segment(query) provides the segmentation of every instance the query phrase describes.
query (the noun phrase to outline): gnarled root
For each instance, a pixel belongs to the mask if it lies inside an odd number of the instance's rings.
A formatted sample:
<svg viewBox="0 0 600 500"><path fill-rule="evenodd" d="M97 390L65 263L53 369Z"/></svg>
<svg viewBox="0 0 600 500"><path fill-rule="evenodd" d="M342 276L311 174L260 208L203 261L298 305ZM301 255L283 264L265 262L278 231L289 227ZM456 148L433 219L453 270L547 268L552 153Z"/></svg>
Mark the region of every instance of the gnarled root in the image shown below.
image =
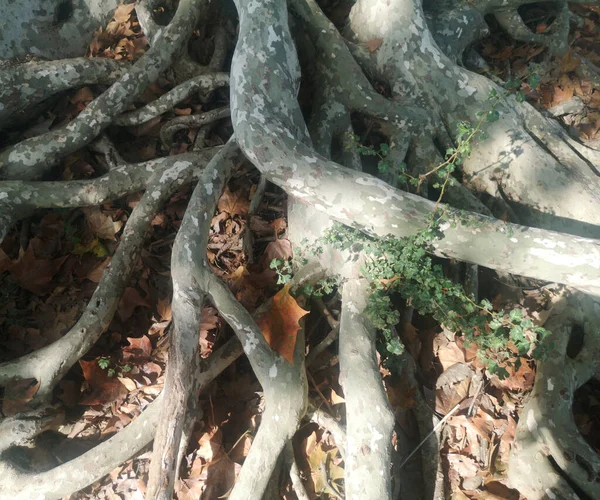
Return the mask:
<svg viewBox="0 0 600 500"><path fill-rule="evenodd" d="M600 498L600 458L586 442L577 430L572 411L574 392L596 374L599 364L600 326L600 303L597 299L576 292L571 296L562 299L554 308L544 327L552 332L546 341L546 347L549 351L547 359L539 363L534 388L529 400L522 410L509 463L509 479L512 486L529 499L560 498L580 498L580 492L591 498ZM581 341L583 335L583 346L578 353L571 353L571 346Z"/></svg>

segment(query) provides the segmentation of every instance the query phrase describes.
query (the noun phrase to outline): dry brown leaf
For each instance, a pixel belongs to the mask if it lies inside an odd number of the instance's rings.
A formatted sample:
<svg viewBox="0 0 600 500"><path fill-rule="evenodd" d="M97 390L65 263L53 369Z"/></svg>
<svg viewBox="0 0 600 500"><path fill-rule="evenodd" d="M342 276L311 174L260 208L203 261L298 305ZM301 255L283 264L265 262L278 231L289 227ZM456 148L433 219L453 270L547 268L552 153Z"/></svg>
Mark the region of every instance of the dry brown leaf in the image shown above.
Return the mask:
<svg viewBox="0 0 600 500"><path fill-rule="evenodd" d="M5 387L4 397L1 401L1 408L4 416L9 417L21 412L28 411L32 409L29 404L39 389L40 382L33 378L23 379L19 379L11 378Z"/></svg>
<svg viewBox="0 0 600 500"><path fill-rule="evenodd" d="M331 401L333 405L345 403L345 399L341 396L337 394L335 390L332 387L331 390Z"/></svg>
<svg viewBox="0 0 600 500"><path fill-rule="evenodd" d="M95 283L99 283L106 268L110 262L112 258L108 257L100 262L86 274L85 278Z"/></svg>
<svg viewBox="0 0 600 500"><path fill-rule="evenodd" d="M233 193L230 190L228 185L219 199L217 207L219 211L228 213L231 215L244 215L248 213L249 205L249 201L245 195L240 191Z"/></svg>
<svg viewBox="0 0 600 500"><path fill-rule="evenodd" d="M491 375L490 380L491 384L499 388L512 391L524 391L532 388L535 380L535 371L527 358L520 358L521 365L515 373L514 366L507 366L505 367L509 374L509 376L502 380L495 375Z"/></svg>
<svg viewBox="0 0 600 500"><path fill-rule="evenodd" d="M138 290L131 287L127 287L124 292L118 307L117 311L121 320L125 321L131 317L136 307L150 307L146 300L142 298Z"/></svg>
<svg viewBox="0 0 600 500"><path fill-rule="evenodd" d="M121 228L123 224L121 221L113 221L111 216L103 214L98 207L90 207L82 209L86 216L87 223L94 236L96 236L101 239L109 239L115 241L116 239L115 235Z"/></svg>
<svg viewBox="0 0 600 500"><path fill-rule="evenodd" d="M157 311L163 321L170 321L172 318L172 307L171 300L167 297L159 298L157 304Z"/></svg>
<svg viewBox="0 0 600 500"><path fill-rule="evenodd" d="M90 361L79 360L83 373L84 377L91 391L91 393L81 399L79 403L83 405L104 405L115 401L124 397L128 392L124 385L115 377L108 377L108 370L103 370L100 366L97 359Z"/></svg>
<svg viewBox="0 0 600 500"><path fill-rule="evenodd" d="M119 4L116 8L114 13L113 18L117 23L124 23L128 21L131 16L133 10L135 6L134 2L129 4Z"/></svg>
<svg viewBox="0 0 600 500"><path fill-rule="evenodd" d="M561 72L566 73L573 72L579 67L580 63L580 57L575 54L572 49L565 53L562 57L559 64Z"/></svg>
<svg viewBox="0 0 600 500"><path fill-rule="evenodd" d="M117 377L118 381L123 384L126 389L130 392L136 391L137 387L135 383L132 379L120 377Z"/></svg>
<svg viewBox="0 0 600 500"><path fill-rule="evenodd" d="M230 452L229 455L232 460L237 463L243 463L249 452L252 444L253 439L249 434L245 434L237 443L234 447Z"/></svg>
<svg viewBox="0 0 600 500"><path fill-rule="evenodd" d="M283 231L287 228L287 222L285 218L281 217L279 217L271 222L270 224L272 227L276 235Z"/></svg>
<svg viewBox="0 0 600 500"><path fill-rule="evenodd" d="M134 360L141 361L149 360L152 350L152 344L149 338L144 334L141 338L126 338L130 345L124 347L122 353L124 361L130 361Z"/></svg>
<svg viewBox="0 0 600 500"><path fill-rule="evenodd" d="M293 257L293 252L291 242L287 239L283 238L270 242L266 247L263 258L263 263L264 267L268 267L272 260L276 259L281 260L287 260Z"/></svg>
<svg viewBox="0 0 600 500"><path fill-rule="evenodd" d="M369 52L373 52L379 48L382 44L383 42L383 38L376 38L369 40L364 44L365 46L369 51Z"/></svg>
<svg viewBox="0 0 600 500"><path fill-rule="evenodd" d="M52 287L51 281L54 276L68 257L66 256L51 260L37 259L34 254L33 245L30 244L26 250L21 249L17 260L13 261L0 249L0 272L9 271L11 275L19 284L23 288L37 295L42 295L48 292Z"/></svg>
<svg viewBox="0 0 600 500"><path fill-rule="evenodd" d="M299 306L294 298L289 294L290 287L287 285L275 295L269 311L261 316L257 321L258 325L271 348L280 354L293 365L297 333L300 328L299 320L310 311L304 310Z"/></svg>

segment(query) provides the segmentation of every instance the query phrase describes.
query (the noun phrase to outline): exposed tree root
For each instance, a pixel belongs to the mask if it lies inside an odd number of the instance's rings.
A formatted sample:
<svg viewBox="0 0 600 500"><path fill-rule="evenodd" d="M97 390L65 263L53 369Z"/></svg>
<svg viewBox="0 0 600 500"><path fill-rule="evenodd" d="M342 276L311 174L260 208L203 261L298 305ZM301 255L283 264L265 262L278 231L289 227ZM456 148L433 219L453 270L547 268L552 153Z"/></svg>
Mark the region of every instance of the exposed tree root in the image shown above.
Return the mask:
<svg viewBox="0 0 600 500"><path fill-rule="evenodd" d="M546 327L553 333L547 340L549 355L538 367L534 388L530 398L522 411L510 460L509 477L511 484L529 499L558 498L598 498L600 494L600 457L583 439L576 427L572 411L572 405L575 391L597 373L599 364L600 304L597 299L577 293L561 299L546 322ZM570 352L571 339L577 344L583 339L583 347L577 352Z"/></svg>
<svg viewBox="0 0 600 500"><path fill-rule="evenodd" d="M394 424L394 418L380 377L375 348L375 331L365 320L366 297L369 291L368 281L362 279L355 279L344 283L342 293L342 308L340 328L340 381L343 387L346 401L346 420L347 426L345 472L345 488L347 499L376 499L389 498L391 494L391 437Z"/></svg>
<svg viewBox="0 0 600 500"><path fill-rule="evenodd" d="M211 220L220 193L244 154L260 171L259 191L250 211L255 212L267 180L283 188L289 196L290 235L300 249L303 236L313 241L335 220L371 235L393 238L412 235L427 225L432 213L445 212L448 216L431 248L433 253L509 273L561 283L600 297L600 242L572 234L600 235L599 152L572 139L559 126L526 104L518 105L509 96L499 105L500 119L486 127L489 138L478 143L461 169L466 184L497 199L532 227L502 222L463 184L447 190L444 205L398 189L394 179L365 174L357 151L340 154L343 166L331 160L334 144L347 144L356 114L374 120L390 139L392 160L405 161L415 176L428 172L443 156L438 147L451 146L457 121L474 121L496 84L459 66L468 47L486 32L485 15L492 14L514 38L547 44L555 52L564 51L569 19L565 1L556 2L558 17L551 32L540 36L530 32L516 10L529 0L425 1L425 11L419 0L358 0L350 12L346 41L313 0L290 0L291 9L304 33L294 44L285 0L236 0L240 26L230 76L221 72L227 56L228 36L220 26L214 30L215 51L206 67L191 59L184 47L208 1L181 0L171 22L163 28L152 20L156 2L139 2L138 18L152 44L150 49L132 68L106 60L77 59L26 64L0 74L0 126L48 97L71 87L93 83L113 84L63 129L29 139L0 152L0 187L0 240L18 219L29 216L36 209L93 206L145 188L126 225L120 243L87 308L67 334L47 347L0 365L0 385L28 377L40 381L32 412L0 422L0 453L27 442L62 420L63 414L52 407L52 392L58 382L107 329L129 280L152 219L165 200L184 183L197 181L172 252L173 323L164 392L134 421L115 436L72 461L45 472L25 472L0 459L0 499L58 498L89 485L154 441L147 498L170 500L192 429L199 418L198 394L243 351L264 391L265 408L261 423L229 499L257 500L276 495L278 478L284 467L299 498L307 498L290 445L302 419L309 418L333 435L345 461L345 492L348 499L390 499L402 475L393 458L406 458L409 450L392 451L393 416L380 377L375 349L375 331L364 314L371 287L358 271L362 255L341 254L329 248L296 273L296 283L319 275L342 275L340 321L328 316L332 332L305 357L304 329L298 332L292 364L270 348L252 316L210 269L205 257ZM540 365L532 397L524 410L510 464L511 483L531 499L552 494L569 499L580 492L599 498L600 461L576 431L570 409L574 391L597 372L598 300L577 292L558 306L548 322L554 341L549 359ZM127 126L142 124L166 112L197 91L206 94L230 84L231 106L170 120L161 131L162 142L170 148L174 132L187 127L200 127L193 153L126 165L106 136L91 147L106 157L108 173L86 181L36 182L65 155L91 143L108 125ZM340 372L346 400L346 430L328 414L308 404L306 367L339 336ZM213 304L237 336L202 363L197 349L203 303ZM300 67L296 46L318 52L314 82L319 88L307 128L298 101ZM426 497L442 499L444 491L435 438L422 447ZM130 113L124 111L169 66L181 84L152 103ZM235 134L223 148L203 149L212 123L231 114ZM566 354L572 324L583 326L585 348L571 360ZM421 434L434 428L434 416L420 393L415 397ZM470 267L471 290L477 294L477 267ZM416 385L413 366L405 362L404 376ZM359 45L374 40L382 44L372 53ZM391 99L374 90L381 83L390 88ZM20 85L27 82L34 88L30 94ZM340 496L329 484L331 496Z"/></svg>
<svg viewBox="0 0 600 500"><path fill-rule="evenodd" d="M161 31L152 47L120 79L82 111L78 116L65 127L24 141L0 153L0 177L7 179L31 180L41 178L48 168L54 165L62 157L88 144L123 111L172 63L173 56L179 52L186 42L198 19L199 11L204 1L181 0L176 13L168 27Z"/></svg>

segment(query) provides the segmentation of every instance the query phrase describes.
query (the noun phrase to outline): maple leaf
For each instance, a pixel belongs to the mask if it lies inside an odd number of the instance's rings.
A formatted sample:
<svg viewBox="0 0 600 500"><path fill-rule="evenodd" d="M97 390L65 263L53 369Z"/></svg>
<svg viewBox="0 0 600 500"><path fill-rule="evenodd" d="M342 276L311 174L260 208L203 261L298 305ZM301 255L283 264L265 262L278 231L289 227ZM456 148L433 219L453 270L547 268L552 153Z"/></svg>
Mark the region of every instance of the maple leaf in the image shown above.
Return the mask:
<svg viewBox="0 0 600 500"><path fill-rule="evenodd" d="M219 211L227 212L231 215L244 215L248 213L249 203L247 197L243 195L243 193L239 191L235 193L231 192L228 185L219 199L217 207Z"/></svg>
<svg viewBox="0 0 600 500"><path fill-rule="evenodd" d="M18 260L13 261L0 249L0 272L7 270L15 279L21 287L37 295L41 295L49 291L51 287L51 280L68 257L66 256L51 260L37 259L34 254L33 245L29 245L27 250L20 249Z"/></svg>
<svg viewBox="0 0 600 500"><path fill-rule="evenodd" d="M116 240L115 235L121 228L123 224L121 221L114 222L111 216L103 214L98 207L93 207L91 208L86 208L82 209L86 216L87 223L94 235L101 239L105 239Z"/></svg>
<svg viewBox="0 0 600 500"><path fill-rule="evenodd" d="M111 403L125 396L128 392L125 386L119 381L117 377L108 377L108 371L101 368L97 359L90 361L79 360L83 375L89 387L92 391L80 401L80 404L87 405L102 405Z"/></svg>
<svg viewBox="0 0 600 500"><path fill-rule="evenodd" d="M294 361L293 356L296 343L297 332L300 329L299 320L309 312L301 308L290 294L290 286L287 285L274 296L270 310L257 320L258 325L271 348L280 354L293 365Z"/></svg>

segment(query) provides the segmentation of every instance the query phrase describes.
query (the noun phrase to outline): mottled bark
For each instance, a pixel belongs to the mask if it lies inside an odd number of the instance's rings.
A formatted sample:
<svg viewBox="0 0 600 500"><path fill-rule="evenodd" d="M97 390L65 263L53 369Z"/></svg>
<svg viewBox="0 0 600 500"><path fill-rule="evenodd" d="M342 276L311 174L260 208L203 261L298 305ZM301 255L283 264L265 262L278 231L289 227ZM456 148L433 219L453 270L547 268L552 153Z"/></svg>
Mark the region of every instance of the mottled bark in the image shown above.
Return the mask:
<svg viewBox="0 0 600 500"><path fill-rule="evenodd" d="M363 256L326 249L296 273L294 284L333 273L343 277L341 319L330 323L333 332L305 359L304 331L298 333L293 365L271 350L250 313L242 307L224 283L211 274L205 257L209 226L221 189L238 162L237 146L261 172L260 191L250 210L254 212L267 180L281 186L289 196L289 236L298 250L304 237L314 242L334 220L380 238L402 238L423 229L436 209L447 216L429 250L436 255L466 261L501 271L566 284L600 296L600 241L600 226L598 169L600 152L571 139L558 125L528 106L508 97L499 104L500 120L484 125L489 138L478 142L461 168L465 184L448 188L443 204L429 201L425 182L418 196L398 189L393 178L366 174L357 150L338 155L343 166L331 160L333 143L347 144L356 117L377 123L391 145L390 161L406 161L413 175L423 174L441 162L445 148L452 145L457 121L476 122L496 84L461 67L465 49L486 33L485 15L493 15L514 38L543 43L556 53L564 51L568 24L565 1L555 2L557 21L543 36L526 32L516 9L534 0L443 0L359 0L353 5L344 39L313 0L289 0L298 35L293 43L285 0L238 0L239 34L229 77L222 70L228 54L228 37L221 25L213 30L215 49L208 66L194 61L183 47L208 1L181 0L169 26L158 26L151 17L157 1L139 2L138 16L152 47L132 68L105 60L72 59L13 65L0 72L0 123L9 128L17 115L56 93L77 86L96 83L113 84L65 128L17 144L0 153L0 176L14 180L0 182L0 237L17 221L36 210L96 205L141 189L147 190L128 221L119 246L84 314L62 339L34 353L0 366L0 384L15 378L37 378L41 383L33 414L22 414L0 423L0 450L23 444L59 421L63 414L43 414L56 383L96 341L109 324L143 244L145 231L163 200L184 182L199 179L177 236L172 258L174 324L164 395L121 433L75 460L42 474L26 473L0 460L0 498L59 498L91 483L143 448L156 434L147 497L169 499L197 412L199 391L225 366L244 351L262 387L266 405L261 424L230 498L247 500L273 496L283 457L298 495L304 495L289 444L308 408L305 364L340 336L340 359L347 410L346 431L317 410L310 410L311 418L333 434L345 460L347 498L386 498L393 494L390 470L393 420L377 368L375 334L363 315L370 286L356 271ZM548 455L586 494L597 497L598 460L581 441L569 414L572 394L597 368L593 319L598 315L596 300L587 297L569 314L557 309L553 326L558 347L541 367L532 398L520 427L511 463L511 481L533 498L544 493L539 482L557 481L548 487L551 494L572 495L569 484L550 469ZM211 159L217 150L202 150L213 121L230 115L227 106L167 122L160 133L168 147L175 131L185 127L200 127L193 153L127 166L106 136L91 147L105 156L109 172L95 180L33 183L66 154L92 142L107 127L136 125L161 115L198 91L202 102L212 90L229 84L234 138ZM207 300L214 304L239 338L205 365L198 358L198 336L201 306ZM130 113L122 113L159 74L170 66L179 85L154 102ZM315 94L307 128L297 97L301 79L298 52L313 65ZM433 439L421 448L427 496L442 495L436 443ZM568 333L562 322L582 321L590 342L574 362L563 355ZM467 186L490 197L529 226L500 222ZM432 416L422 397L418 401L422 434L429 432ZM372 52L360 44L381 37L382 45ZM552 434L551 409L562 429ZM389 86L391 98L378 93L379 83ZM531 475L521 477L522 464L531 467Z"/></svg>
<svg viewBox="0 0 600 500"><path fill-rule="evenodd" d="M575 391L596 374L600 366L600 303L595 299L578 294L568 297L561 297L544 326L552 332L547 341L548 356L538 366L534 388L530 398L522 410L509 463L509 479L512 487L516 488L530 500L539 500L549 498L578 499L580 490L590 498L600 498L600 458L579 433L573 416L572 407ZM569 352L568 347L571 336L584 336L574 344L583 341L581 350L575 353Z"/></svg>
<svg viewBox="0 0 600 500"><path fill-rule="evenodd" d="M105 92L86 107L76 118L63 128L21 142L0 153L0 178L30 180L40 178L49 168L57 163L62 157L88 144L123 111L172 63L174 55L178 53L187 41L198 19L199 12L205 1L181 0L176 13L168 27L162 30L149 50L132 66L130 70Z"/></svg>

